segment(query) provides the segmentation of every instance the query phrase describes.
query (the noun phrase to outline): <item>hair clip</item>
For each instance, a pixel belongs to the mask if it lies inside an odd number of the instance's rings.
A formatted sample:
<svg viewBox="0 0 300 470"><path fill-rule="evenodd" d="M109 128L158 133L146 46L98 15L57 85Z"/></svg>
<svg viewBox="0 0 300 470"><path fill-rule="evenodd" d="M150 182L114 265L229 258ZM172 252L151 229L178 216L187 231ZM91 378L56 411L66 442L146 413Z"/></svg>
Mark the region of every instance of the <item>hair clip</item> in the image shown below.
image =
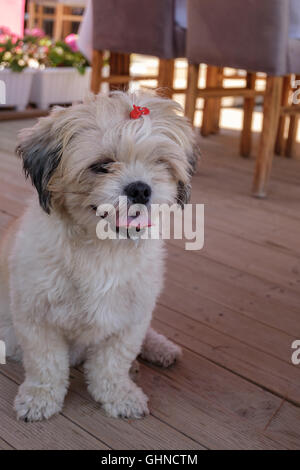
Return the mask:
<svg viewBox="0 0 300 470"><path fill-rule="evenodd" d="M150 110L146 107L142 107L134 105L133 104L133 108L131 112L130 113L130 118L133 119L137 119L141 117L142 115L146 115L150 114Z"/></svg>

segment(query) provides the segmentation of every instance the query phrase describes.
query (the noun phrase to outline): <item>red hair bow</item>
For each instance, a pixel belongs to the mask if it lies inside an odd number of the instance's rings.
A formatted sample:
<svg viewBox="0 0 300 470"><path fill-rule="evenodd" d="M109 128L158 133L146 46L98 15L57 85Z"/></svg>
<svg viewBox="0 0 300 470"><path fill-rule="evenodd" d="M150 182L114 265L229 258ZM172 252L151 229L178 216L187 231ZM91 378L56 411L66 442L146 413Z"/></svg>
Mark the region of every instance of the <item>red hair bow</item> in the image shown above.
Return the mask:
<svg viewBox="0 0 300 470"><path fill-rule="evenodd" d="M144 115L150 114L150 110L146 107L142 107L134 105L133 104L133 108L131 112L130 113L130 118L133 119L137 119Z"/></svg>

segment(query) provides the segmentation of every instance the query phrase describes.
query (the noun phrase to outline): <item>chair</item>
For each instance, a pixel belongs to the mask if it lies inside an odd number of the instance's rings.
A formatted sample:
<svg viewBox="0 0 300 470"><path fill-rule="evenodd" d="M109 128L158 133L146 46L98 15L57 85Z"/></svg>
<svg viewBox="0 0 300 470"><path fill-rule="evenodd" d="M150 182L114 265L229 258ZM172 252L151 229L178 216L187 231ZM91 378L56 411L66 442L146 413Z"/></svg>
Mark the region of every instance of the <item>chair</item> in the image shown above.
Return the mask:
<svg viewBox="0 0 300 470"><path fill-rule="evenodd" d="M81 23L83 16L80 14L73 14L72 10L74 7L79 8L84 8L87 0L30 0L28 6L28 23L27 25L28 29L32 29L36 26L41 29L44 29L44 22L49 21L53 22L53 37L55 41L61 40L69 34L71 33L71 29L72 23ZM49 12L49 9L53 9L53 12Z"/></svg>
<svg viewBox="0 0 300 470"><path fill-rule="evenodd" d="M300 18L300 0L229 0L188 0L187 56L189 60L188 87L186 105L186 113L192 120L197 96L212 98L228 96L243 96L245 100L244 128L242 137L245 153L249 152L251 141L251 125L254 100L257 95L263 93L255 90L255 72L263 72L267 74L266 89L264 96L264 114L263 127L256 164L253 188L253 194L258 197L265 197L267 182L269 178L280 115L297 114L299 108L282 105L282 95L284 76L300 72ZM226 89L214 85L211 89L197 90L198 66L201 62L216 67L230 67L248 70L246 89ZM295 11L299 14L296 21Z"/></svg>
<svg viewBox="0 0 300 470"><path fill-rule="evenodd" d="M186 27L185 8L186 0L153 0L149 3L149 0L120 0L98 0L93 2L93 43L92 76L91 89L97 94L103 81L109 82L112 87L126 86L131 80L138 79L158 79L158 87L164 87L166 95L171 95L173 91L174 59L185 56L185 43ZM131 53L154 56L160 59L158 76L131 77L129 71ZM110 66L110 77L102 78L103 53L106 49L111 52Z"/></svg>

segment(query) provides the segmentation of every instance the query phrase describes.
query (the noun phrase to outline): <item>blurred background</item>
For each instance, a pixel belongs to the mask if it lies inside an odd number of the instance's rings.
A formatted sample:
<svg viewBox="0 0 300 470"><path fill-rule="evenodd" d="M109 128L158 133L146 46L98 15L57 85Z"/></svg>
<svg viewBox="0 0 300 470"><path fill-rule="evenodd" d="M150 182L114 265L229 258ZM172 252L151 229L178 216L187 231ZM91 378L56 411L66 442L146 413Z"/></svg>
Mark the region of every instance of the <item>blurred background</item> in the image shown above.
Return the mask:
<svg viewBox="0 0 300 470"><path fill-rule="evenodd" d="M23 371L20 365L9 363L0 370L0 449L87 449L295 449L300 447L300 365L292 358L295 341L300 340L300 215L300 135L298 125L300 91L300 0L78 0L50 1L0 0L0 232L22 212L34 190L22 175L21 165L14 153L19 130L34 125L37 118L47 115L55 104L66 106L82 101L87 91L154 89L163 96L178 101L195 128L202 155L193 183L192 203L205 204L205 247L199 252L184 251L184 242L173 240L168 241L168 267L165 288L154 313L153 326L182 346L184 354L178 365L167 371L141 362L140 383L150 398L151 417L139 422L116 421L107 418L87 394L81 369L72 370L70 391L62 414L45 423L25 424L16 422L12 405Z"/></svg>

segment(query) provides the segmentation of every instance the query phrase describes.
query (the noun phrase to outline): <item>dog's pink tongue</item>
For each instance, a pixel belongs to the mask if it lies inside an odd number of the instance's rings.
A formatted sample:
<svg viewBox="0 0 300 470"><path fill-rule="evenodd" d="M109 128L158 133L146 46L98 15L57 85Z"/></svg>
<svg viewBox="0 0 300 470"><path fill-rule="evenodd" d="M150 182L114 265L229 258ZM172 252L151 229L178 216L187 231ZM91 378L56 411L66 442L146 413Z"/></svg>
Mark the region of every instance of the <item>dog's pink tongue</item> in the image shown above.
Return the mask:
<svg viewBox="0 0 300 470"><path fill-rule="evenodd" d="M117 210L116 219L116 226L118 227L122 227L131 228L129 227L144 228L151 227L151 222L150 215L148 214L141 214L137 216L132 216L124 215L126 216L121 216Z"/></svg>

